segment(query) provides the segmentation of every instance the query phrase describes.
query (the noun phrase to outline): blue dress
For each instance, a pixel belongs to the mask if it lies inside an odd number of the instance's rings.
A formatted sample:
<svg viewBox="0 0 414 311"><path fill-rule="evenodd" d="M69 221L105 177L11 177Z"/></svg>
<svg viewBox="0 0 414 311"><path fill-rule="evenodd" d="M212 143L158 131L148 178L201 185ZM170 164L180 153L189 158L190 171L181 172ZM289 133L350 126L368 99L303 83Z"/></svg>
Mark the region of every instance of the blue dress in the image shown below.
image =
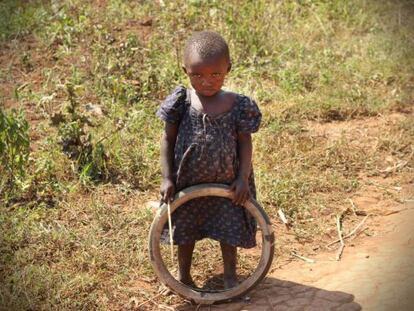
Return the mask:
<svg viewBox="0 0 414 311"><path fill-rule="evenodd" d="M239 161L237 149L237 136L238 132L247 133L256 132L259 128L261 120L261 113L256 103L247 96L237 95L234 105L231 110L213 117L203 113L191 106L190 97L188 91L185 87L179 86L162 102L157 112L157 116L166 122L178 123L178 132L174 152L173 175L177 191L190 186L205 183L220 183L230 185L237 177ZM256 223L254 218L242 207L233 203L229 199L216 197L204 197L191 200L178 208L172 215L173 233L174 243L180 245L191 243L204 238L209 238L239 247L250 248L255 246ZM249 178L249 186L252 196L256 198L256 193L253 174L253 169ZM164 242L168 241L168 227L166 226L163 233Z"/></svg>

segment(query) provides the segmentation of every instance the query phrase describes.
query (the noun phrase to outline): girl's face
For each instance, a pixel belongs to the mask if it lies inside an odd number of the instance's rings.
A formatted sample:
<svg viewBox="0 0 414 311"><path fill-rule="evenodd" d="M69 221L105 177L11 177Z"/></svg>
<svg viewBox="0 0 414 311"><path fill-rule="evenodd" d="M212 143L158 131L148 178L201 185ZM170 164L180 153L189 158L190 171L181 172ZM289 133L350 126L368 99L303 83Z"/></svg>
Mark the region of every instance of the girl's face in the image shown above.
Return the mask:
<svg viewBox="0 0 414 311"><path fill-rule="evenodd" d="M231 67L230 63L226 57L213 57L207 60L201 58L197 55L192 54L187 59L183 68L190 80L192 86L197 93L203 96L209 97L214 95L220 91L223 85L225 78Z"/></svg>

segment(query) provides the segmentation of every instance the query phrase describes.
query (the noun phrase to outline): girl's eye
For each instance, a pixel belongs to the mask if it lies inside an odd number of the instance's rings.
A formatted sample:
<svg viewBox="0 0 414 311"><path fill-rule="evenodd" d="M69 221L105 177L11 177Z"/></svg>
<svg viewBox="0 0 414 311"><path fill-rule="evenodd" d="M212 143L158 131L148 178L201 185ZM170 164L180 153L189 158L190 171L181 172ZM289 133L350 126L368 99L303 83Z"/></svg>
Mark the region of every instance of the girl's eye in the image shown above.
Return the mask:
<svg viewBox="0 0 414 311"><path fill-rule="evenodd" d="M221 76L221 74L219 73L214 73L213 72L212 77L217 78Z"/></svg>
<svg viewBox="0 0 414 311"><path fill-rule="evenodd" d="M201 78L201 75L199 74L192 74L191 76L194 78Z"/></svg>

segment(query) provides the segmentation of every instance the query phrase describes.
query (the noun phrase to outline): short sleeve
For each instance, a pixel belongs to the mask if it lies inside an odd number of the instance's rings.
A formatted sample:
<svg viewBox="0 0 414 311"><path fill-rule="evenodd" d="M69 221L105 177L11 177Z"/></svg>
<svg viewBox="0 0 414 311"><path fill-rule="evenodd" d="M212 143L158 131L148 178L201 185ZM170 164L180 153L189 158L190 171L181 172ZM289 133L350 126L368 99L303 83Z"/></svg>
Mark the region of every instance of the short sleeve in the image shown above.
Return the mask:
<svg viewBox="0 0 414 311"><path fill-rule="evenodd" d="M171 94L166 97L166 98L161 104L156 114L161 120L171 123L176 123L180 121L182 117L185 110L186 88L182 86L177 86Z"/></svg>
<svg viewBox="0 0 414 311"><path fill-rule="evenodd" d="M239 113L237 123L237 131L241 133L252 133L257 132L260 126L262 115L255 101L249 98L250 97L243 96L239 105Z"/></svg>

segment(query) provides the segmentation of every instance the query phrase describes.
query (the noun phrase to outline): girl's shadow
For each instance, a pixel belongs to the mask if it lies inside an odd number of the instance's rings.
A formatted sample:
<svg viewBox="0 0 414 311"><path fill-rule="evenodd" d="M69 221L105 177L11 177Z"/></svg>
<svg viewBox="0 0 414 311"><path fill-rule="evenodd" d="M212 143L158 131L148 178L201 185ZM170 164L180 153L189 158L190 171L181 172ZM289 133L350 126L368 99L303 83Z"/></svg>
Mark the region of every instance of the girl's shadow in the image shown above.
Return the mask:
<svg viewBox="0 0 414 311"><path fill-rule="evenodd" d="M203 290L224 290L223 275L224 274L217 274L215 275L214 275L208 279L207 280L201 288Z"/></svg>
<svg viewBox="0 0 414 311"><path fill-rule="evenodd" d="M211 277L207 279L202 287L199 288L202 290L224 290L223 274L222 273L220 274L216 274ZM241 282L248 278L248 275L238 275L238 281Z"/></svg>
<svg viewBox="0 0 414 311"><path fill-rule="evenodd" d="M360 305L354 301L354 296L345 292L335 291L330 291L306 285L284 280L280 280L272 277L267 277L254 289L244 297L229 302L217 304L210 306L199 306L186 304L175 307L175 310L179 311L208 310L237 311L239 310L248 311L264 310L269 311L297 311L301 310L312 311L328 311L332 310L341 311L358 311L362 309ZM222 273L213 276L204 283L202 290L209 290L213 289L218 290L223 289Z"/></svg>

